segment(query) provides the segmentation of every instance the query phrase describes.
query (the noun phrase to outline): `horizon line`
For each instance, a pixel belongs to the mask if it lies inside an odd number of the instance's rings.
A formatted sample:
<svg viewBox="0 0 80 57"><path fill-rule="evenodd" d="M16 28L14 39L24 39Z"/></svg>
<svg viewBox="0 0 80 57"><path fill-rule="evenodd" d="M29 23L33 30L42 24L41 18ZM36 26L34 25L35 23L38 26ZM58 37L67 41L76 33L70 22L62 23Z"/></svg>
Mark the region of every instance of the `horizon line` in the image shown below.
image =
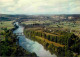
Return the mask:
<svg viewBox="0 0 80 57"><path fill-rule="evenodd" d="M0 14L7 15L80 15L75 13L73 14L10 14L0 13Z"/></svg>

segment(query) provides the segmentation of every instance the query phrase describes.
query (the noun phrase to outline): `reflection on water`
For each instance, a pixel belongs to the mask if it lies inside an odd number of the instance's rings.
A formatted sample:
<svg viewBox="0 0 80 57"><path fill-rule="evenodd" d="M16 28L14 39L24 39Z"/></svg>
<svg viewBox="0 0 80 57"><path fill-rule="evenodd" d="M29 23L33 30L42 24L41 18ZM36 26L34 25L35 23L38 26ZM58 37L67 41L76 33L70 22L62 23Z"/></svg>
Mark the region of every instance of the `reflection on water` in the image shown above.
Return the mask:
<svg viewBox="0 0 80 57"><path fill-rule="evenodd" d="M33 41L29 39L24 36L18 36L19 38L19 45L23 47L24 49L29 51L30 52L34 52L38 55L36 56L43 57L57 57L55 54L51 55L52 54L48 51L46 51L42 45L35 41ZM13 32L14 33L22 33L24 28L22 26L18 26L20 27Z"/></svg>

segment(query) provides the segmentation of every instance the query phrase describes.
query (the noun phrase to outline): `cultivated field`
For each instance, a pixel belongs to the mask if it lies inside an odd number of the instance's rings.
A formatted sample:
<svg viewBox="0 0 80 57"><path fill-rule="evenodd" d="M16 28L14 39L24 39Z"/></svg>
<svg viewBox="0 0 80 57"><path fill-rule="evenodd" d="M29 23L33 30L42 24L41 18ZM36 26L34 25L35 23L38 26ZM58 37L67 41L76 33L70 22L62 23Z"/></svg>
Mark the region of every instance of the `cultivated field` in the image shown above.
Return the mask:
<svg viewBox="0 0 80 57"><path fill-rule="evenodd" d="M13 28L13 23L12 25L13 21L1 21L0 24L0 32L4 30L2 29L5 28L9 29Z"/></svg>
<svg viewBox="0 0 80 57"><path fill-rule="evenodd" d="M49 20L42 21L36 20L38 21L27 21L21 23L23 24L27 24L25 25L33 24L37 24L35 23L42 24L47 23L51 23L51 21Z"/></svg>

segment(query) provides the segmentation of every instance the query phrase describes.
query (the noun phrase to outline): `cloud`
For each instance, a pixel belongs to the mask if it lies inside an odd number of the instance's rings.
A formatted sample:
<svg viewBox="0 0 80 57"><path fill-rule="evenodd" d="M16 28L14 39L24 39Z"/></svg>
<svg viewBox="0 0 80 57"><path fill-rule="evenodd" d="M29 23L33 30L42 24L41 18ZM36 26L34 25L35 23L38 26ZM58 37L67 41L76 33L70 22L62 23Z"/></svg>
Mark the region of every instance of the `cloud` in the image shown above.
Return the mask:
<svg viewBox="0 0 80 57"><path fill-rule="evenodd" d="M79 11L80 7L80 2L79 4L80 0L0 0L0 13L14 14L64 14L69 13L73 14L72 13L74 14L77 13L75 14L80 13L80 9Z"/></svg>
<svg viewBox="0 0 80 57"><path fill-rule="evenodd" d="M12 0L0 0L0 7L5 7L9 6L14 5L14 1Z"/></svg>

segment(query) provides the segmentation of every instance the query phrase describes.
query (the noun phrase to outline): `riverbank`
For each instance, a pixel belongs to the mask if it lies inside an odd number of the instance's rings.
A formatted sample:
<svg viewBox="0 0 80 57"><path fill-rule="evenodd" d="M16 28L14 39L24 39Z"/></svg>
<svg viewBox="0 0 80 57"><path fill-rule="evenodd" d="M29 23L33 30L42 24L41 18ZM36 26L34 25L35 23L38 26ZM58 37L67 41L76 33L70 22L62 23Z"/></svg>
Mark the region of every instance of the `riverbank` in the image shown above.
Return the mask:
<svg viewBox="0 0 80 57"><path fill-rule="evenodd" d="M39 28L39 30L36 28L27 28L24 30L24 35L25 33L26 37L35 41L37 41L44 46L46 50L48 50L53 54L54 53L58 55L60 56L58 57L62 56L60 57L78 57L79 53L80 55L79 50L79 44L80 46L79 41L80 39L75 35L72 33L61 32L61 34L60 36L60 31L59 33L58 31L59 36L53 34L45 32L42 32ZM58 32L55 33L56 34ZM73 41L73 39L74 39L74 40ZM76 39L77 39L77 40L76 41ZM68 42L67 43L67 41L68 41ZM72 43L71 44L71 42L72 42ZM74 46L75 45L77 46ZM74 49L75 49L75 50L74 51Z"/></svg>
<svg viewBox="0 0 80 57"><path fill-rule="evenodd" d="M2 36L4 36L4 40L1 40L0 43L0 55L1 57L8 56L16 57L21 56L33 57L37 57L38 56L34 53L31 53L22 48L21 46L17 45L16 44L17 40L17 36L13 34L13 30L15 29L12 29L8 30L4 30L6 31L2 32Z"/></svg>

